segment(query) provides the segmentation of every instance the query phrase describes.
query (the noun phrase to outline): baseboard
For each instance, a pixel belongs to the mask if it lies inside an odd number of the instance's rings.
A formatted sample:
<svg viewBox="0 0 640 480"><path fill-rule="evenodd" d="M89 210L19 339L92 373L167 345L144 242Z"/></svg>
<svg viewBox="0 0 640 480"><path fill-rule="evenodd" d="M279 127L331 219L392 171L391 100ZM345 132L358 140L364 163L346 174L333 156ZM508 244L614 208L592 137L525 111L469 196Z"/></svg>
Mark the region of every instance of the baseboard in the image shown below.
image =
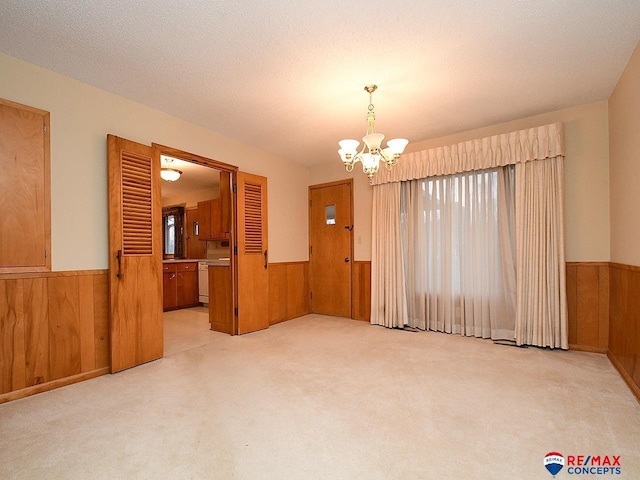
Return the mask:
<svg viewBox="0 0 640 480"><path fill-rule="evenodd" d="M605 347L588 346L584 345L573 344L569 344L569 350L579 351L593 353L603 354L607 354L609 350Z"/></svg>
<svg viewBox="0 0 640 480"><path fill-rule="evenodd" d="M614 366L617 370L632 392L635 396L638 402L640 402L640 388L634 381L631 377L625 370L622 365L611 351L608 351L607 355L609 359Z"/></svg>
<svg viewBox="0 0 640 480"><path fill-rule="evenodd" d="M48 391L79 382L107 374L110 370L109 367L102 368L59 379L10 392L0 395L0 404Z"/></svg>
<svg viewBox="0 0 640 480"><path fill-rule="evenodd" d="M284 318L274 319L270 320L269 324L270 326L285 322L293 319L293 318L299 318L297 317L289 318Z"/></svg>

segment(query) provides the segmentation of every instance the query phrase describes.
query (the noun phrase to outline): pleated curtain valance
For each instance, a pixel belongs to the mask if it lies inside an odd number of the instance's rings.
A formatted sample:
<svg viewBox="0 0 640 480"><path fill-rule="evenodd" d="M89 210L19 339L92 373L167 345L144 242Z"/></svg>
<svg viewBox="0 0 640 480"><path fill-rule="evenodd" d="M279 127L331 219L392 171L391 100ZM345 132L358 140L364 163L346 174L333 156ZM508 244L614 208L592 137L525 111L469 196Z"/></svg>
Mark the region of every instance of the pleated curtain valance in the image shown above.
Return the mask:
<svg viewBox="0 0 640 480"><path fill-rule="evenodd" d="M373 184L380 184L412 180L434 176L446 175L492 168L531 161L564 156L563 123L558 122L551 124L463 142L447 146L403 154L398 164L390 171L382 167L373 179Z"/></svg>

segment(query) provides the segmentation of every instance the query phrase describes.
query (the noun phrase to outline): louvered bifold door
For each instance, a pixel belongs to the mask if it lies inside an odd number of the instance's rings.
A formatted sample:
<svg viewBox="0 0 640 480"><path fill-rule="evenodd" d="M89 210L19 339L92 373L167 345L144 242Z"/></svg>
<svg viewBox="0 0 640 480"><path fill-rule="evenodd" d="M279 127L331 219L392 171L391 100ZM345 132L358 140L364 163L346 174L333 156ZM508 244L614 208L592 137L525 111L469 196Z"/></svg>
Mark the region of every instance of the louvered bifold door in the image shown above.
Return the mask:
<svg viewBox="0 0 640 480"><path fill-rule="evenodd" d="M109 203L109 271L111 371L115 372L163 357L162 309L162 285L161 204L159 168L159 155L154 148L109 135L108 139Z"/></svg>
<svg viewBox="0 0 640 480"><path fill-rule="evenodd" d="M123 256L149 255L153 254L152 221L152 158L125 151L121 151L122 195L122 217L123 227L122 232Z"/></svg>
<svg viewBox="0 0 640 480"><path fill-rule="evenodd" d="M269 328L269 296L267 228L267 178L238 171L237 189L238 275L238 334Z"/></svg>

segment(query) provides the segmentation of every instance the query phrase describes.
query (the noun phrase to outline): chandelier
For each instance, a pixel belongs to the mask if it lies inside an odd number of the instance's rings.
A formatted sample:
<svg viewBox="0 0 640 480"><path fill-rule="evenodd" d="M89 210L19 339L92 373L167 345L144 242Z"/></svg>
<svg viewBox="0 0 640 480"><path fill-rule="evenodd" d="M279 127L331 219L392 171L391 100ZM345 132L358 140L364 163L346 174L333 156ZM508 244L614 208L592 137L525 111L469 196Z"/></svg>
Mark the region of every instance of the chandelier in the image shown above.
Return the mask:
<svg viewBox="0 0 640 480"><path fill-rule="evenodd" d="M182 171L173 168L173 159L169 157L162 156L162 160L164 160L165 164L161 169L160 174L161 178L166 181L172 182L178 180L182 174Z"/></svg>
<svg viewBox="0 0 640 480"><path fill-rule="evenodd" d="M400 156L408 143L407 139L398 138L387 141L387 148L381 149L381 145L385 135L375 132L375 114L372 99L373 92L377 89L377 85L365 86L364 90L369 93L369 103L367 117L367 123L368 123L366 135L362 138L364 144L362 148L358 153L359 141L352 139L345 139L338 142L341 148L338 151L347 171L351 172L357 162L362 162L363 172L369 177L369 183L372 184L373 177L379 169L380 162L384 163L386 168L389 170L396 165Z"/></svg>

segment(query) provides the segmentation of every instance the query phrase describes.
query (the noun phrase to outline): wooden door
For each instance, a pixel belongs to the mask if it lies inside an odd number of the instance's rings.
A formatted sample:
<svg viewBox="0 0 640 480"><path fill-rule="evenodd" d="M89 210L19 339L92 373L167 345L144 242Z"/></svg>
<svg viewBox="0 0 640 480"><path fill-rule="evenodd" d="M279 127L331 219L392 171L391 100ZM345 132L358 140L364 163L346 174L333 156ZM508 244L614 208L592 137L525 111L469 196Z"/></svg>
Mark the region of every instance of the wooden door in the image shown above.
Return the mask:
<svg viewBox="0 0 640 480"><path fill-rule="evenodd" d="M186 209L186 224L185 229L186 257L190 259L206 259L206 242L201 240L196 232L196 223L199 231L199 221L198 209L194 207Z"/></svg>
<svg viewBox="0 0 640 480"><path fill-rule="evenodd" d="M349 180L344 182L313 186L309 187L310 262L311 312L346 317L351 317L351 273L352 251L352 182Z"/></svg>
<svg viewBox="0 0 640 480"><path fill-rule="evenodd" d="M116 372L163 357L163 335L162 312L163 299L162 278L162 237L161 224L160 165L159 152L153 148L110 135L108 141L109 254L110 347L111 373Z"/></svg>
<svg viewBox="0 0 640 480"><path fill-rule="evenodd" d="M0 99L0 273L48 272L51 268L50 175L49 142L49 113L41 110Z"/></svg>
<svg viewBox="0 0 640 480"><path fill-rule="evenodd" d="M268 262L267 225L267 178L238 171L237 192L238 274L238 314L237 333L241 334L268 328L269 324Z"/></svg>

